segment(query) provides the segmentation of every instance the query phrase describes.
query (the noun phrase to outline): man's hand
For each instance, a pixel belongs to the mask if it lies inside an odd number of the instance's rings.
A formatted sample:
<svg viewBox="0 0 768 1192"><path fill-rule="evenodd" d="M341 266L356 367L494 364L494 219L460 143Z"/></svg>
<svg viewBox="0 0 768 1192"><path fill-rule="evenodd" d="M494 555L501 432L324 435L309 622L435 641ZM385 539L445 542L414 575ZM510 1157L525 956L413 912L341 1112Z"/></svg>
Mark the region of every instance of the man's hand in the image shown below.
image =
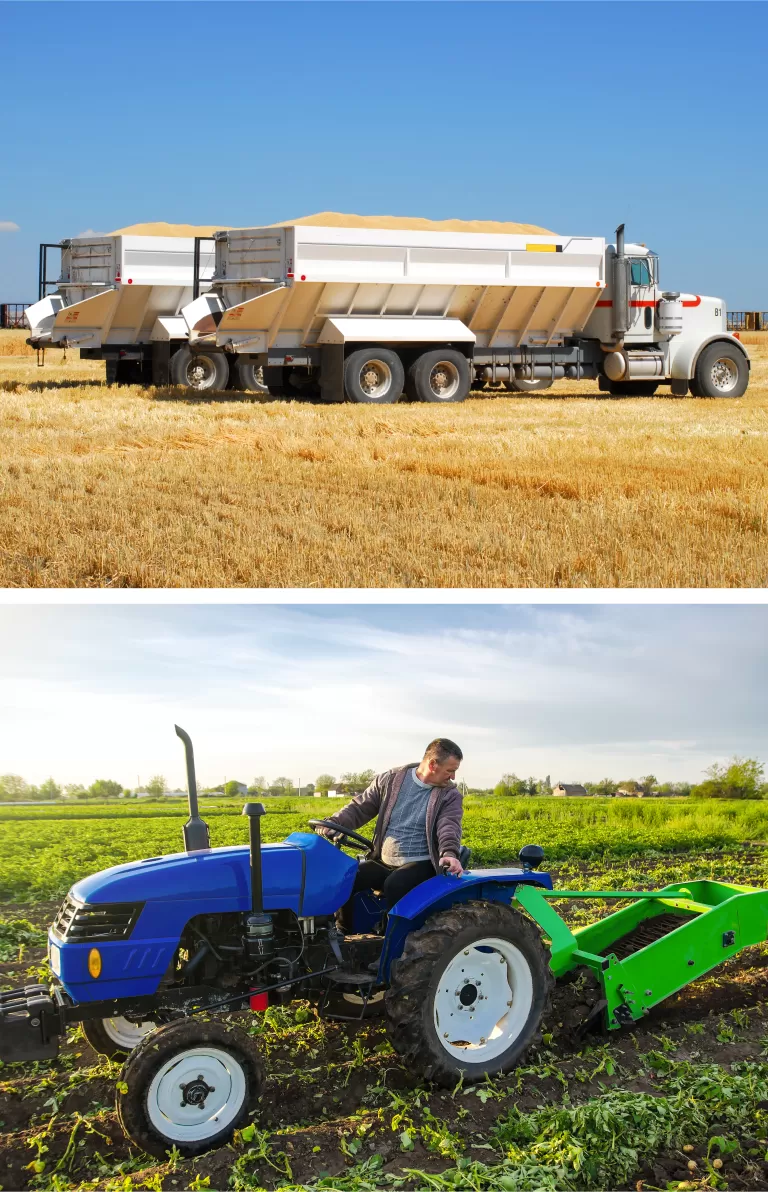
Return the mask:
<svg viewBox="0 0 768 1192"><path fill-rule="evenodd" d="M439 864L441 867L445 866L448 870L448 872L457 877L463 875L463 869L458 859L451 855L445 855L440 857Z"/></svg>

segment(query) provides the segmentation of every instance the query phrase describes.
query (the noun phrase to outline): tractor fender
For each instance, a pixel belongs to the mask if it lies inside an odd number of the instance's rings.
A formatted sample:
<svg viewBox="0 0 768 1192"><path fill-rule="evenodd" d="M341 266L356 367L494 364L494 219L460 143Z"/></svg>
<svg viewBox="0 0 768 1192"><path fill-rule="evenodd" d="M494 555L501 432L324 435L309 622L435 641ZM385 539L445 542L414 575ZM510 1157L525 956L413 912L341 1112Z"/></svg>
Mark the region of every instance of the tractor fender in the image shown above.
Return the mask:
<svg viewBox="0 0 768 1192"><path fill-rule="evenodd" d="M460 877L440 874L420 884L398 901L389 912L387 929L378 972L378 981L388 983L391 965L402 953L408 934L422 926L430 915L460 903L473 900L496 901L510 905L518 884L535 885L550 890L554 887L549 873L506 869L476 869L465 873Z"/></svg>

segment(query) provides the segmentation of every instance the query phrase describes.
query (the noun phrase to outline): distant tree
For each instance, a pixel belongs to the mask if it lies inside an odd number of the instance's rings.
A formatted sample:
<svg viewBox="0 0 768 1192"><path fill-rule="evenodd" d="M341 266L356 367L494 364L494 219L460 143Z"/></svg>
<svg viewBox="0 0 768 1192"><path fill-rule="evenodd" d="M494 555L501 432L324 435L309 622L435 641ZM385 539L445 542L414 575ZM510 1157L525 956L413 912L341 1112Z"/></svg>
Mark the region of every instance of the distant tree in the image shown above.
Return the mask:
<svg viewBox="0 0 768 1192"><path fill-rule="evenodd" d="M612 795L618 787L612 778L603 778L597 782L589 784L590 793L604 797Z"/></svg>
<svg viewBox="0 0 768 1192"><path fill-rule="evenodd" d="M615 789L626 791L635 792L641 789L637 781L633 779L623 780L618 782Z"/></svg>
<svg viewBox="0 0 768 1192"><path fill-rule="evenodd" d="M244 785L236 780L230 780L225 783L223 792L224 796L233 797L241 794L240 787Z"/></svg>
<svg viewBox="0 0 768 1192"><path fill-rule="evenodd" d="M65 795L71 798L80 798L87 794L85 787L81 784L77 783L72 783L64 785L64 791Z"/></svg>
<svg viewBox="0 0 768 1192"><path fill-rule="evenodd" d="M145 790L149 795L157 797L162 796L168 789L165 777L161 775L154 775L145 785Z"/></svg>
<svg viewBox="0 0 768 1192"><path fill-rule="evenodd" d="M526 784L526 793L530 796L536 796L539 792L540 785L538 780L530 776Z"/></svg>
<svg viewBox="0 0 768 1192"><path fill-rule="evenodd" d="M279 777L274 779L269 789L271 794L287 796L293 795L297 792L292 779L287 777Z"/></svg>
<svg viewBox="0 0 768 1192"><path fill-rule="evenodd" d="M359 772L349 772L341 775L340 784L344 789L357 791L366 789L376 777L374 769L367 769Z"/></svg>
<svg viewBox="0 0 768 1192"><path fill-rule="evenodd" d="M316 778L315 789L326 795L328 790L336 787L336 780L331 774L322 774Z"/></svg>
<svg viewBox="0 0 768 1192"><path fill-rule="evenodd" d="M494 796L503 797L511 797L513 792L511 785L507 780L509 776L505 775L500 780L493 789Z"/></svg>
<svg viewBox="0 0 768 1192"><path fill-rule="evenodd" d="M43 782L38 789L38 795L44 799L55 799L60 797L62 793L62 789L51 777Z"/></svg>
<svg viewBox="0 0 768 1192"><path fill-rule="evenodd" d="M12 774L7 774L0 777L0 801L15 801L22 800L29 797L30 788L29 785L21 776Z"/></svg>
<svg viewBox="0 0 768 1192"><path fill-rule="evenodd" d="M302 794L306 796L313 796L315 792L315 784L311 782L303 785L302 790Z"/></svg>
<svg viewBox="0 0 768 1192"><path fill-rule="evenodd" d="M249 794L265 793L267 786L264 776L258 776L253 778L252 783L247 790Z"/></svg>
<svg viewBox="0 0 768 1192"><path fill-rule="evenodd" d="M113 780L99 779L94 781L88 789L88 794L93 797L98 798L118 797L124 789L122 784Z"/></svg>
<svg viewBox="0 0 768 1192"><path fill-rule="evenodd" d="M697 797L753 799L763 797L765 791L763 780L765 765L756 759L733 757L727 766L715 763L706 770L707 777L704 782L693 787L690 793Z"/></svg>
<svg viewBox="0 0 768 1192"><path fill-rule="evenodd" d="M644 794L649 795L653 794L658 785L658 781L655 775L650 774L640 778L639 782Z"/></svg>

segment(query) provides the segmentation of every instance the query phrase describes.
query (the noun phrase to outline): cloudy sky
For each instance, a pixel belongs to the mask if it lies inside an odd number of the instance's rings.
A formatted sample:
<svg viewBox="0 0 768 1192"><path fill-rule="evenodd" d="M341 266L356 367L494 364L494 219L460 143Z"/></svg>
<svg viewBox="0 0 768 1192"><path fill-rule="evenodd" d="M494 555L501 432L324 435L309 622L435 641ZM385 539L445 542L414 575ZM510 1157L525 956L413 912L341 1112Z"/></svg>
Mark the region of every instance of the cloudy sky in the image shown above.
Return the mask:
<svg viewBox="0 0 768 1192"><path fill-rule="evenodd" d="M64 782L112 776L128 786L159 771L174 785L183 781L183 753L172 727L177 721L193 735L201 780L286 775L305 782L322 773L372 767L379 770L417 757L428 740L442 734L457 740L465 752L464 776L470 784L490 785L506 770L563 780L636 777L649 771L664 779L698 779L709 762L736 753L768 759L765 694L768 671L768 606L444 606L241 606L4 606L0 610L0 773L15 772L36 783L51 775Z"/></svg>

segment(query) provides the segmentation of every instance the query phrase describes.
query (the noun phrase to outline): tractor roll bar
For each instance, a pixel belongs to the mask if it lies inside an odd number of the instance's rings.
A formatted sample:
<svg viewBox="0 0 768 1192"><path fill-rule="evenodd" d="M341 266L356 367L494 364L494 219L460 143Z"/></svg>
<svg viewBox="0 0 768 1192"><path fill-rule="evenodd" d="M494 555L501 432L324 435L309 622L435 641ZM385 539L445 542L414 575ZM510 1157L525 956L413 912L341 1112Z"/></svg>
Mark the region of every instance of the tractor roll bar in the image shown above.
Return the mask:
<svg viewBox="0 0 768 1192"><path fill-rule="evenodd" d="M210 837L208 825L199 817L197 789L194 760L193 746L189 734L179 726L174 725L176 734L182 741L185 749L188 791L188 798L190 818L184 826L183 831L184 844L186 852L192 852L210 848Z"/></svg>

